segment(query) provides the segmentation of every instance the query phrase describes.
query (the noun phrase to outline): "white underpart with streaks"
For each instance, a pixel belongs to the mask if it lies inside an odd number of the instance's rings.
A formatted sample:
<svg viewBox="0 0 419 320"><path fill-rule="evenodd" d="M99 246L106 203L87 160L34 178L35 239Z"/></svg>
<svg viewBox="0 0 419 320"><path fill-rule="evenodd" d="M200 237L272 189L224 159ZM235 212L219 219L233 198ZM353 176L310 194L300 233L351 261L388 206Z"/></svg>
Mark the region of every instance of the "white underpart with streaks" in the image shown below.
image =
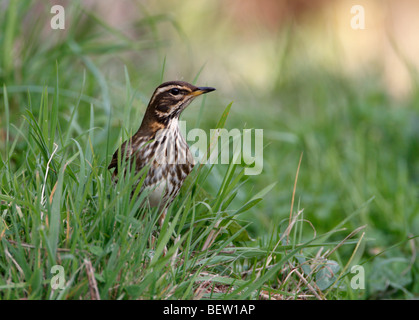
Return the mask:
<svg viewBox="0 0 419 320"><path fill-rule="evenodd" d="M194 160L185 139L181 134L178 124L178 118L173 118L166 128L158 130L155 136L154 141L150 142L150 148L146 151L145 158L149 158L149 153L155 150L154 159L149 170L146 178L144 182L143 189L150 189L148 197L149 201L151 207L161 207L176 196L179 191L179 187L175 187L181 184L192 169L194 164ZM167 172L166 176L162 172Z"/></svg>

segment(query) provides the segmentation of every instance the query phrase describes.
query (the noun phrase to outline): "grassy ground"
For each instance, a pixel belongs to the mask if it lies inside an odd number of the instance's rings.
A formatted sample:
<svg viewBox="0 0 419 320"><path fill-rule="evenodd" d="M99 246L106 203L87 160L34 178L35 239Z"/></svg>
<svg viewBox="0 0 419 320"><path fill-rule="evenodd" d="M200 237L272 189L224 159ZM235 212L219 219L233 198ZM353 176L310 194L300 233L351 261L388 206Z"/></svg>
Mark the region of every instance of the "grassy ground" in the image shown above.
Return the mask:
<svg viewBox="0 0 419 320"><path fill-rule="evenodd" d="M156 223L159 213L139 206L142 198L130 198L133 174L112 185L107 167L111 155L120 141L136 131L153 88L166 78L165 51L168 45L157 27L163 23L179 31L175 20L166 15L142 13L137 25L142 40L133 41L91 12L84 12L76 5L66 7L66 15L81 18L63 33L51 35L44 32L42 18L28 14L32 2L11 2L0 14L1 81L0 104L0 298L5 299L186 299L207 298L230 299L338 299L415 298L418 294L417 236L419 232L419 160L417 154L419 147L419 94L416 87L411 99L396 103L377 80L378 74L354 80L316 68L306 69L304 74L295 73L297 44L291 41L281 54L282 68L271 88L261 95L243 85L196 102L184 114L189 127L212 128L262 128L264 132L264 171L259 176L245 176L242 165L216 165L198 167L173 205L162 228ZM188 75L199 84L206 70L198 68ZM364 269L365 288L360 287L359 273L351 268L360 264ZM49 9L39 15L49 21Z"/></svg>

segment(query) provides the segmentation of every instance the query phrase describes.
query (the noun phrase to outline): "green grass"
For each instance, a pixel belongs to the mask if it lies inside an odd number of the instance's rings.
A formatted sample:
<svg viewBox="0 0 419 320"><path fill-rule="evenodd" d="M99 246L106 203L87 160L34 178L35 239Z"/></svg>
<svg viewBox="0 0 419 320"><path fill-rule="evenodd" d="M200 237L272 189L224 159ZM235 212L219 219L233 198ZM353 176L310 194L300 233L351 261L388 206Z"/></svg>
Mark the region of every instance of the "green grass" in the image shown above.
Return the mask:
<svg viewBox="0 0 419 320"><path fill-rule="evenodd" d="M3 280L0 286L4 299L28 298L33 299L74 299L95 297L87 266L92 265L98 294L103 299L143 298L148 299L236 298L241 299L273 295L296 298L306 290L305 286L296 291L292 284L277 282L279 271L287 267L292 268L297 261L304 261L308 269L310 252L322 246L333 247L338 242L329 242L330 233L339 232L339 227L325 235L320 235L305 242L301 239L301 222L296 215L290 225L298 227L298 232L290 228L281 234L272 233L268 243L253 244L246 230L247 222L240 222L239 215L249 210L265 197L273 186L269 186L251 197L237 209L229 205L247 180L240 165L230 164L225 171L215 199L201 198L204 193L200 188L215 166L197 167L181 196L171 208L161 229L157 227L158 211L139 207L146 194L131 198L132 185L142 174L121 176L117 185L112 184L106 163L96 155L92 143L93 127L87 128L82 137L66 139L66 132L57 129L58 122L55 102L60 93L57 85L49 108L47 90L42 94L39 116L35 117L31 111L27 110L22 127L13 141L24 140L28 151L25 162L14 173L10 172L10 156L3 159L2 182L2 249L5 253L1 260ZM50 284L54 275L51 271L56 264L65 269L65 287L61 290L53 290ZM318 256L312 269L319 269L328 259ZM231 106L229 104L218 125L223 127ZM319 289L312 289L320 298L325 296ZM318 274L311 271L308 279ZM7 154L14 154L12 146ZM352 240L345 244L356 244ZM4 93L7 102L7 88ZM164 247L168 250L164 256Z"/></svg>
<svg viewBox="0 0 419 320"><path fill-rule="evenodd" d="M355 81L313 68L300 75L293 68L296 64L292 48L283 52L281 74L269 94L261 96L243 88L226 97L224 91L198 101L184 112L189 128L196 124L208 131L212 128L264 128L264 170L260 176L244 176L244 165L206 165L195 169L180 195L169 209L164 225L160 228L157 222L159 212L139 206L145 194L131 198L132 183L138 178L131 173L112 184L107 165L116 146L136 130L152 91L165 77L167 43L158 26L163 23L181 34L175 20L168 15L142 12L138 24L142 41L133 41L93 13L83 11L77 4L65 8L68 14L80 14L80 23L67 29L65 36L56 32L45 38L41 34L42 25L28 14L29 2L12 2L0 16L1 79L0 120L0 299L233 299L342 299L417 298L419 268L416 257L419 231L418 94L396 107L396 103L374 79L364 78ZM353 265L365 267L365 289L352 289ZM51 284L57 274L51 271L56 264L64 268L64 288L54 290ZM189 76L198 83L206 69L202 66ZM261 99L266 113L252 107ZM26 18L30 20L30 29L19 23ZM27 45L20 49L14 45L23 39ZM299 47L290 39L289 48ZM14 55L18 55L23 63L17 64Z"/></svg>

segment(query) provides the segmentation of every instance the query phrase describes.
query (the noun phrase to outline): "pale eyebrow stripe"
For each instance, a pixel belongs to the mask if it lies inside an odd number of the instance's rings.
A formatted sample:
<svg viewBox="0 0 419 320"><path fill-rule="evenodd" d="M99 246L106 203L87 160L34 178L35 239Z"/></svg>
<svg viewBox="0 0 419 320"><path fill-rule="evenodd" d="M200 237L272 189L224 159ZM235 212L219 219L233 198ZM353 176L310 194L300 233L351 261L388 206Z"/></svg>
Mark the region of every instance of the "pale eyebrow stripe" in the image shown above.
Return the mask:
<svg viewBox="0 0 419 320"><path fill-rule="evenodd" d="M181 86L182 85L173 84L175 85L166 86L159 88L156 91L152 98L152 99L149 104L152 104L157 96L162 93L170 90L174 88L176 88L182 90L186 90L190 92L192 92L189 88Z"/></svg>

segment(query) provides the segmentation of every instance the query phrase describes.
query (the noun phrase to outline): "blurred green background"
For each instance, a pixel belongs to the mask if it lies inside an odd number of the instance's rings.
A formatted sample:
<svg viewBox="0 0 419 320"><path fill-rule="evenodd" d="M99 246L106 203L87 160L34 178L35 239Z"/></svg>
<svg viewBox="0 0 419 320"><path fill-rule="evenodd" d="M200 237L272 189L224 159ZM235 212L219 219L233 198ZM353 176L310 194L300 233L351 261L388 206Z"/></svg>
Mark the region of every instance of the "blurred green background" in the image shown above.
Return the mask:
<svg viewBox="0 0 419 320"><path fill-rule="evenodd" d="M19 128L23 125L22 115L28 107L28 91L33 109L40 104L41 94L46 86L52 91L57 82L56 65L60 89L59 117L62 132L70 131L74 137L88 129L92 104L95 112L94 146L96 153L108 161L119 140L121 126L129 132L137 130L153 89L163 81L180 80L217 88L206 100L204 109L196 102L182 114L188 130L197 126L206 130L213 129L226 106L233 102L226 128L255 128L264 130L264 166L261 175L252 176L234 201L239 204L273 182L277 182L273 190L242 218L252 222L248 230L254 238L263 241L281 221L288 218L299 159L303 152L293 210L304 209L304 218L309 220L318 233L325 233L356 212L344 225L349 231L366 224L366 238L356 260L362 261L384 251L380 256L366 264L370 297L402 296L411 298L418 295L417 239L406 240L419 234L419 95L418 87L419 44L417 40L419 3L415 1L378 1L276 0L242 1L238 0L168 1L0 1L0 83L7 87L10 123ZM0 100L0 150L12 141L16 131L7 132L3 95ZM61 4L65 9L65 30L52 30L50 26L52 4ZM365 10L365 30L351 29L352 5L363 5ZM19 139L12 157L12 168L16 169L25 161L26 143ZM213 172L206 182L209 193L215 194L223 175ZM65 127L82 89L80 104L72 128ZM127 78L134 91L127 93ZM112 145L106 145L109 128ZM309 237L313 233L308 225Z"/></svg>

